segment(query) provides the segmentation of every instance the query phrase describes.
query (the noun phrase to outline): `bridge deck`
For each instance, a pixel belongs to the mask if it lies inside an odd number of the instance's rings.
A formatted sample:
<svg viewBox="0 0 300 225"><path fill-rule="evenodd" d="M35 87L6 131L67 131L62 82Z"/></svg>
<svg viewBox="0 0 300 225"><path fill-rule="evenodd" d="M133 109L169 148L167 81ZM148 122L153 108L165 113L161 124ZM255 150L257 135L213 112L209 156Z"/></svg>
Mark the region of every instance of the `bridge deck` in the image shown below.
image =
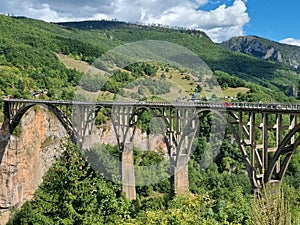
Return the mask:
<svg viewBox="0 0 300 225"><path fill-rule="evenodd" d="M37 104L65 105L70 105L101 106L111 107L114 106L127 106L150 107L178 108L182 107L187 108L211 109L223 111L223 110L240 111L270 112L275 113L287 113L300 114L300 104L294 103L264 103L242 102L229 102L199 101L185 101L163 102L155 102L133 101L111 101L91 102L77 101L55 100L43 100L21 99L3 99L3 101L8 102L14 103Z"/></svg>

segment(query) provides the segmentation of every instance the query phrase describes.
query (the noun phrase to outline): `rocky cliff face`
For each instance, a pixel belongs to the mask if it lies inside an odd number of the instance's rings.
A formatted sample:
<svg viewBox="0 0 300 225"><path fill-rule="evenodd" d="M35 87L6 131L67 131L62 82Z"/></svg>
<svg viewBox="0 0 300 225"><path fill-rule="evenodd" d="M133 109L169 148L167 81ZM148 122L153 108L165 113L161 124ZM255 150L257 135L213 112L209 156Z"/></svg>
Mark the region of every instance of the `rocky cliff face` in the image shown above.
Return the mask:
<svg viewBox="0 0 300 225"><path fill-rule="evenodd" d="M144 150L163 150L167 155L167 147L165 143L164 142L163 135L161 134L150 134L148 137L146 133L141 132L141 130L137 129L136 130L134 134L134 136L131 129L130 132L129 130L127 137L127 143L133 134L133 140L132 141L134 146L139 149ZM87 136L86 139L84 147L89 148L95 145L100 144L108 144L114 146L118 144L114 130L111 123L105 124L105 128L101 127L95 128L90 136Z"/></svg>
<svg viewBox="0 0 300 225"><path fill-rule="evenodd" d="M222 46L230 50L245 53L261 59L270 60L290 66L299 70L300 66L300 47L275 42L262 38L254 36L242 36L240 37L235 37L231 39L220 44Z"/></svg>
<svg viewBox="0 0 300 225"><path fill-rule="evenodd" d="M264 43L259 39L255 37L251 37L245 36L247 37L241 37L233 38L226 42L222 43L223 46L233 51L236 51L252 55L253 56L263 59L270 59L275 61L282 62L282 56L280 51L272 46L269 46L265 43Z"/></svg>
<svg viewBox="0 0 300 225"><path fill-rule="evenodd" d="M0 225L4 224L8 221L11 209L21 207L24 202L33 198L34 194L42 180L45 173L60 155L63 151L62 144L68 138L67 133L62 124L56 119L54 115L41 108L35 108L27 112L21 121L21 131L19 135L11 135L8 143L5 149L0 149ZM133 144L140 149L166 149L162 135L153 135L149 137L138 130L135 134ZM113 145L118 144L113 130L109 125L104 128L95 129L93 133L90 137L91 146L96 143L103 143ZM1 130L0 137L7 137Z"/></svg>
<svg viewBox="0 0 300 225"><path fill-rule="evenodd" d="M25 201L31 199L42 180L44 174L49 168L62 151L61 142L66 136L66 131L54 116L39 109L35 110L30 110L23 118L21 122L21 131L19 135L15 136L12 135L6 147L3 152L2 159L0 166L0 209L3 213L2 218L3 225L6 219L10 209L21 206Z"/></svg>

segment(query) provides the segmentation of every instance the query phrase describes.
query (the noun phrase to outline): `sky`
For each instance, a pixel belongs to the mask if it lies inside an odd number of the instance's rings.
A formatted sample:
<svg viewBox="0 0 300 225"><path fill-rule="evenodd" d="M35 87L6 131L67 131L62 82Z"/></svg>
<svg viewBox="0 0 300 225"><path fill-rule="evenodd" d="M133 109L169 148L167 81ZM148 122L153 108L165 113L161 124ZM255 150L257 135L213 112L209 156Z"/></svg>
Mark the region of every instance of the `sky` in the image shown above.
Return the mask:
<svg viewBox="0 0 300 225"><path fill-rule="evenodd" d="M0 0L0 13L6 15L23 16L43 20L49 22L57 22L91 20L112 19L128 22L137 22L145 24L160 24L175 27L183 27L202 30L215 42L221 42L229 39L235 36L250 35L254 35L266 38L274 41L296 45L300 45L300 31L299 27L300 21L297 15L300 8L300 0Z"/></svg>

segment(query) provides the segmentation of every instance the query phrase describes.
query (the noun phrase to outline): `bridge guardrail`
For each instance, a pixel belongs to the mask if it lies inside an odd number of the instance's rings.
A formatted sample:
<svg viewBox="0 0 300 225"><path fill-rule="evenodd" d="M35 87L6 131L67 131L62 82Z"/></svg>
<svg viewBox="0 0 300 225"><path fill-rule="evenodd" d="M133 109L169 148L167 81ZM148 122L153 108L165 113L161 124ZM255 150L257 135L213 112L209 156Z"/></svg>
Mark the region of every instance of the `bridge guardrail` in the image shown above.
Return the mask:
<svg viewBox="0 0 300 225"><path fill-rule="evenodd" d="M131 106L142 106L140 105L149 106L167 107L178 106L178 107L183 106L201 108L209 108L235 110L241 109L250 110L270 111L274 111L285 112L283 111L291 112L295 112L300 114L300 103L264 103L258 102L260 103L246 102L230 102L196 101L185 101L163 102L147 102L143 101L139 102L138 101L134 102L132 101L128 102L116 101L91 102L78 101L56 100L46 100L24 99L2 99L3 101L8 102L24 103L37 104L42 104L65 105L102 105L111 106L115 105L126 106L126 105Z"/></svg>

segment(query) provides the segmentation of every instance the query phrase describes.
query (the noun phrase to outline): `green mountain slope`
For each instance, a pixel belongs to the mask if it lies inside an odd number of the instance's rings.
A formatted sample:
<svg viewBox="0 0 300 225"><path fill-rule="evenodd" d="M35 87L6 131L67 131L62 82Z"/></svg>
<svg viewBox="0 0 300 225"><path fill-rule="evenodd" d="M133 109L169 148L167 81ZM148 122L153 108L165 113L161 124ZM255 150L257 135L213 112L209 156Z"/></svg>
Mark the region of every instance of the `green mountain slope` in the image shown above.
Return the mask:
<svg viewBox="0 0 300 225"><path fill-rule="evenodd" d="M90 21L53 24L21 17L9 17L0 15L0 62L1 66L0 89L0 95L9 95L26 98L31 97L31 93L40 89L48 89L48 98L72 98L72 87L77 85L82 73L73 69L68 69L60 62L55 53L61 53L91 63L108 50L125 43L143 40L161 40L175 43L184 46L200 56L217 76L227 76L240 78L245 81L260 85L256 87L247 83L246 87L264 94L274 101L290 101L286 95L293 96L297 94L294 90L298 90L298 74L292 69L272 62L266 61L244 54L230 51L212 42L205 33L199 31L149 26L113 21ZM224 87L229 86L227 82ZM250 98L245 100L256 100Z"/></svg>
<svg viewBox="0 0 300 225"><path fill-rule="evenodd" d="M113 40L117 40L123 43L141 40L146 40L150 39L174 42L189 49L201 57L213 71L220 70L248 81L256 83L265 87L273 88L274 90L287 92L295 83L298 79L296 72L289 70L282 65L278 65L272 62L267 62L247 55L229 51L212 42L205 33L199 31L174 29L159 27L152 27L133 24L128 24L123 22L103 21L87 21L83 22L77 22L61 23L60 25L74 30L79 29L91 31L101 31L110 36Z"/></svg>

